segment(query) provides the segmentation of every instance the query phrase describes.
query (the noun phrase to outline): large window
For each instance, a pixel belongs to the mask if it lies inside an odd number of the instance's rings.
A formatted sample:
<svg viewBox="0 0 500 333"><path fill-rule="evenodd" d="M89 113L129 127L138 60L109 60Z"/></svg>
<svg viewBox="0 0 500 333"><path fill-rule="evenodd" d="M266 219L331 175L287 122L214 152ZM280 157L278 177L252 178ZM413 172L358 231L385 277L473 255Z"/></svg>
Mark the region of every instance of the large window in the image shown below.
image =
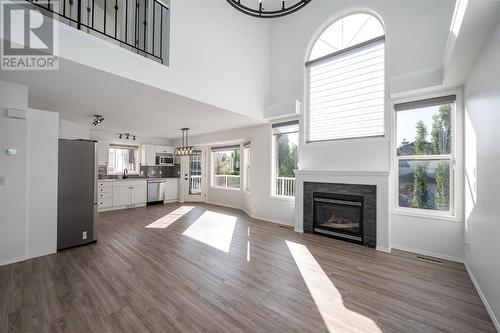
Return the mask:
<svg viewBox="0 0 500 333"><path fill-rule="evenodd" d="M337 21L324 31L313 46L309 60L306 64L306 111L306 138L307 142L316 141L381 136L385 136L385 40L383 27L379 20L372 15L362 13L347 16Z"/></svg>
<svg viewBox="0 0 500 333"><path fill-rule="evenodd" d="M240 189L240 145L235 146L219 147L212 148L212 186L216 187L225 188Z"/></svg>
<svg viewBox="0 0 500 333"><path fill-rule="evenodd" d="M244 180L243 184L245 191L249 192L250 191L251 183L251 142L249 141L245 143L244 144L243 151L244 173Z"/></svg>
<svg viewBox="0 0 500 333"><path fill-rule="evenodd" d="M110 144L109 148L108 157L108 165L107 170L108 174L120 174L124 173L125 168L129 174L139 174L138 159L138 146L118 145Z"/></svg>
<svg viewBox="0 0 500 333"><path fill-rule="evenodd" d="M455 179L453 169L455 158L455 137L454 133L455 95L398 104L395 105L396 117L396 163L398 179L398 206L405 209L414 209L438 211L447 215L453 215L454 205L453 194Z"/></svg>
<svg viewBox="0 0 500 333"><path fill-rule="evenodd" d="M273 185L273 195L281 197L294 197L295 193L295 176L294 172L297 168L299 135L299 125L297 121L278 124L274 124L272 127L273 141L273 169L274 167L273 174L274 178Z"/></svg>

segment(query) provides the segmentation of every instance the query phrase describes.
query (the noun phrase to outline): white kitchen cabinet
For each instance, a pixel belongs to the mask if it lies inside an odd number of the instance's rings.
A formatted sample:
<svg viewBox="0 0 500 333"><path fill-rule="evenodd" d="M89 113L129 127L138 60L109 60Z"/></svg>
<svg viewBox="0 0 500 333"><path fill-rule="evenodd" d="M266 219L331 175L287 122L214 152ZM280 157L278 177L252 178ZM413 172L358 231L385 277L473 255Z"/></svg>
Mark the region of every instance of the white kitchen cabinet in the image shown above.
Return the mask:
<svg viewBox="0 0 500 333"><path fill-rule="evenodd" d="M147 200L147 181L114 181L113 184L113 207L117 207L133 205L145 204Z"/></svg>
<svg viewBox="0 0 500 333"><path fill-rule="evenodd" d="M159 153L174 153L174 147L168 146L156 146L157 148L156 152Z"/></svg>
<svg viewBox="0 0 500 333"><path fill-rule="evenodd" d="M160 153L164 154L165 153L174 153L175 148L170 146L165 146L145 144L141 146L141 165L145 166L149 166L156 165L156 154Z"/></svg>
<svg viewBox="0 0 500 333"><path fill-rule="evenodd" d="M146 203L147 199L147 185L144 181L144 183L138 183L131 186L131 204L141 204Z"/></svg>
<svg viewBox="0 0 500 333"><path fill-rule="evenodd" d="M144 144L141 148L141 165L146 166L156 165L156 150L157 149L155 145L151 145Z"/></svg>
<svg viewBox="0 0 500 333"><path fill-rule="evenodd" d="M107 141L103 140L99 140L97 143L97 164L101 166L105 165L107 166L108 164L109 150L109 144Z"/></svg>
<svg viewBox="0 0 500 333"><path fill-rule="evenodd" d="M122 182L115 182L115 184L113 184L113 206L123 206L130 205L131 200L130 199L130 186L126 184L119 184Z"/></svg>
<svg viewBox="0 0 500 333"><path fill-rule="evenodd" d="M170 202L174 201L178 201L178 193L179 179L177 178L169 178L166 180L165 187L165 201Z"/></svg>

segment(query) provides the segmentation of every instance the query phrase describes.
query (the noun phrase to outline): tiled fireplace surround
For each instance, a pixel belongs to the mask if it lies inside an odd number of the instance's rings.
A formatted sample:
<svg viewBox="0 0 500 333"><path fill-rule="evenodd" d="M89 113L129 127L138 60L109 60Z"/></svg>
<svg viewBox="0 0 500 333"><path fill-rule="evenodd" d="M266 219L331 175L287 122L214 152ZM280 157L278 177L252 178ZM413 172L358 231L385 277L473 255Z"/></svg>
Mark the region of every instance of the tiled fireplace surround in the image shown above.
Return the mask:
<svg viewBox="0 0 500 333"><path fill-rule="evenodd" d="M368 220L368 224L367 233L364 233L365 241L366 246L374 247L378 250L390 252L389 237L389 209L388 205L389 199L389 172L378 172L328 171L306 170L296 170L295 223L295 231L300 232L312 232L312 208L304 210L304 200L312 202L312 191L345 194L361 195L369 201L376 202L375 207L365 207L365 217L370 216L372 221Z"/></svg>

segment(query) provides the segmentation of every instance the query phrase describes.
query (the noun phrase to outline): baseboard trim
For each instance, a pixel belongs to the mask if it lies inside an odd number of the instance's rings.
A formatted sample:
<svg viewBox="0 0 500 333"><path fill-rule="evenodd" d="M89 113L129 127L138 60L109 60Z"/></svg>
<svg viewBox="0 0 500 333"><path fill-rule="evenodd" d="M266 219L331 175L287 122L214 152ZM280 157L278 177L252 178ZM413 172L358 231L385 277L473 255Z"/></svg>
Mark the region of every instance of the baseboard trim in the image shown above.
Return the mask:
<svg viewBox="0 0 500 333"><path fill-rule="evenodd" d="M500 332L500 326L499 322L496 317L484 294L481 289L472 271L467 263L468 262L464 262L467 272L474 286L487 310L487 311L490 316L497 331L498 332Z"/></svg>
<svg viewBox="0 0 500 333"><path fill-rule="evenodd" d="M11 264L27 260L25 256L21 256L19 257L12 258L1 260L0 261L0 266L8 265Z"/></svg>
<svg viewBox="0 0 500 333"><path fill-rule="evenodd" d="M216 202L206 201L207 204L223 207L234 209L243 210L241 207L219 203Z"/></svg>
<svg viewBox="0 0 500 333"><path fill-rule="evenodd" d="M205 203L209 204L228 208L237 209L242 211L248 215L250 217L254 219L261 220L267 222L293 227L293 224L289 224L282 221L277 220L265 217L258 216L254 214L249 213L247 210L241 207L213 202L208 201Z"/></svg>
<svg viewBox="0 0 500 333"><path fill-rule="evenodd" d="M375 250L376 249L378 251L386 253L391 253L391 248L382 247L380 246L376 246Z"/></svg>
<svg viewBox="0 0 500 333"><path fill-rule="evenodd" d="M258 216L254 215L255 216L251 216L252 218L272 223L286 226L293 227L293 224L289 224L282 221L277 220L265 217Z"/></svg>
<svg viewBox="0 0 500 333"><path fill-rule="evenodd" d="M462 258L455 257L446 255L418 249L411 248L399 245L393 244L391 244L391 249L395 249L422 255L429 256L449 261L451 261L464 264L464 259Z"/></svg>

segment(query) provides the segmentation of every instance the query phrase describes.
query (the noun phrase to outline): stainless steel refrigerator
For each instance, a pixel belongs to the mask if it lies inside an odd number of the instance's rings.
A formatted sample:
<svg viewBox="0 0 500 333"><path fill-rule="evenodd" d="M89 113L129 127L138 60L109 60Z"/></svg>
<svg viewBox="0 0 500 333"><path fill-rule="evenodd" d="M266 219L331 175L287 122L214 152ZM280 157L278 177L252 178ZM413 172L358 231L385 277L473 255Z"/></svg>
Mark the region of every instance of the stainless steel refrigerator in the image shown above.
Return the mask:
<svg viewBox="0 0 500 333"><path fill-rule="evenodd" d="M96 142L89 140L71 140L59 139L59 146L58 187L58 211L57 244L58 250L95 242L97 238L97 190L96 192L97 178Z"/></svg>

